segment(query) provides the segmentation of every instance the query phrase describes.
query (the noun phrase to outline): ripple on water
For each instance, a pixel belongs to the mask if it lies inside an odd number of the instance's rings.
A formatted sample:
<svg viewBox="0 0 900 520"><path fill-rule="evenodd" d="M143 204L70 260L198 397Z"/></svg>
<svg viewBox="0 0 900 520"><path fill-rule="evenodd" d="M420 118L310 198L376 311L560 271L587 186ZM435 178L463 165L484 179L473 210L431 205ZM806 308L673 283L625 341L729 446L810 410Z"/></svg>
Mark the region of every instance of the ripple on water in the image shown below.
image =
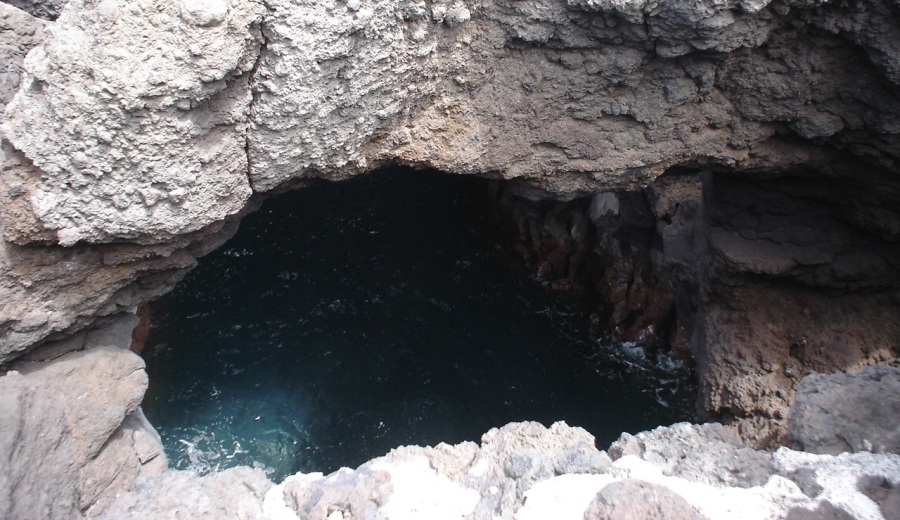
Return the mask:
<svg viewBox="0 0 900 520"><path fill-rule="evenodd" d="M487 188L481 180L418 172L391 171L344 183L315 186L270 200L258 212L245 219L238 234L223 247L204 258L176 289L152 306L154 326L145 353L151 384L143 405L147 416L160 432L173 465L202 473L237 465L263 466L276 481L296 471L330 471L342 466L356 466L399 445L478 440L484 431L511 421L537 420L548 424L558 419L589 429L604 447L623 431L637 431L692 418L693 391L685 382L686 370L669 359L649 356L605 337L591 338L588 315L567 309L514 265L485 221Z"/></svg>

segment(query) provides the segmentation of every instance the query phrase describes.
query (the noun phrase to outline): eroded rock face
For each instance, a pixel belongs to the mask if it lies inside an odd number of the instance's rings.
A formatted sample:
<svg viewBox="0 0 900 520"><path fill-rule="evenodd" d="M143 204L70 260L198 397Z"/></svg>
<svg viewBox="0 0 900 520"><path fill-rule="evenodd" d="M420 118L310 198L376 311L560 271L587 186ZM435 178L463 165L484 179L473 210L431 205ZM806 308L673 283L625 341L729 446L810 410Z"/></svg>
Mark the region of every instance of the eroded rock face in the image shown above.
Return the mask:
<svg viewBox="0 0 900 520"><path fill-rule="evenodd" d="M783 447L774 453L752 450L721 424L693 425L683 423L633 435L625 434L605 452L598 450L590 433L559 422L547 428L537 423L512 423L485 433L480 444L470 442L432 447L402 447L352 470L345 468L326 476L319 473L293 475L277 486L267 480L262 470L240 467L199 477L188 472L167 470L160 440L136 406L147 387L142 361L128 350L112 345L128 345L136 317L127 316L87 335L90 349L64 353L61 347L41 349L0 379L0 407L11 420L0 424L0 455L9 470L0 476L0 507L7 518L269 518L273 519L400 518L467 518L541 519L617 518L629 512L643 516L731 519L813 518L824 511L842 518L888 518L900 481L900 455L884 453L844 453L838 456L801 453ZM840 390L839 382L815 382L822 391ZM62 392L82 399L58 399Z"/></svg>
<svg viewBox="0 0 900 520"><path fill-rule="evenodd" d="M53 360L21 362L0 378L0 404L4 419L0 424L0 459L5 469L0 476L0 513L5 518L76 518L95 507L103 509L119 493L131 488L136 478L162 473L166 465L159 437L140 412L139 406L148 385L143 360L131 352L118 346L129 338L134 321L126 317L126 327L115 324L90 334L89 349L71 352L55 357L59 352L48 348L43 351Z"/></svg>
<svg viewBox="0 0 900 520"><path fill-rule="evenodd" d="M707 166L738 171L813 169L823 175L855 175L862 167L895 178L900 98L895 87L897 6L877 0L860 5L851 13L829 2L722 2L660 7L642 3L593 2L385 3L193 1L142 4L75 1L68 5L24 63L23 85L4 113L3 136L8 141L0 191L4 238L18 245L108 243L169 244L209 229L245 209L252 188L260 193L315 177L339 179L397 162L512 179L559 197L644 187L673 165ZM4 313L4 335L32 331L13 343L18 349L60 330L72 330L80 322L61 308L56 320L30 316L19 306ZM159 257L159 249L137 249L135 255ZM725 241L724 256L740 245ZM649 326L638 322L636 336Z"/></svg>
<svg viewBox="0 0 900 520"><path fill-rule="evenodd" d="M804 378L798 388L797 399L791 411L790 422L790 437L799 449L815 453L837 454L843 452L867 451L900 454L900 368L880 365L867 368L856 374L815 374Z"/></svg>
<svg viewBox="0 0 900 520"><path fill-rule="evenodd" d="M26 54L41 41L45 22L6 4L0 3L0 54L3 58L0 73L0 111L10 101L19 88L23 72L22 65Z"/></svg>
<svg viewBox="0 0 900 520"><path fill-rule="evenodd" d="M245 132L250 102L249 72L258 56L262 8L256 3L194 2L160 2L150 5L110 0L98 3L74 0L48 30L43 44L25 59L26 79L17 97L8 104L3 136L25 153L34 169L18 178L39 226L52 232L55 242L65 246L80 242L104 242L146 238L159 242L198 230L242 210L249 196ZM20 243L47 239L46 234L6 233L6 238ZM8 231L17 221L4 217Z"/></svg>
<svg viewBox="0 0 900 520"><path fill-rule="evenodd" d="M56 246L39 247L19 246L9 242L0 241L0 363L8 362L42 342L76 332L102 317L122 312L134 312L139 305L168 292L196 263L195 258L220 245L237 231L237 219L214 224L208 228L170 243L146 247L128 243L68 248ZM80 341L78 334L68 337L66 341Z"/></svg>
<svg viewBox="0 0 900 520"><path fill-rule="evenodd" d="M23 412L30 407L51 423L45 441L29 438L13 457L76 460L73 466L52 468L39 483L18 458L4 484L0 510L17 517L22 495L52 486L25 516L66 517L106 508L109 494L158 461L132 398L114 402L104 419L80 429L63 421L66 411L43 396L42 376L98 356L129 360L106 349L73 353L92 344L83 328L167 292L203 253L227 238L256 193L269 193L317 178L344 179L383 164L400 163L513 180L533 198L591 196L591 221L612 223L651 240L639 247L627 237L598 237L597 243L621 247L620 261L633 267L608 293L626 299L617 316L639 336L654 324L627 317L654 305L675 307L674 333L696 356L703 411L737 422L744 437L762 445L783 441L785 419L798 383L809 372L853 369L896 358L900 221L897 215L900 132L900 6L888 0L857 2L789 0L702 1L698 3L591 0L383 1L228 0L126 1L16 2L0 3L0 33L5 66L4 100L0 186L0 364L28 357L40 368L4 375L3 407L19 420L3 430L7 444L43 426ZM549 435L564 445L533 450L528 445L546 436L535 425L509 428L482 444L418 452L398 470L305 479L279 507L335 514L309 501L310 486L361 511L419 507L396 490L418 479L435 482L458 499L459 513L544 518L548 507L565 503L578 519L600 490L617 478L664 482L704 517L779 517L787 508L869 515L856 491L817 492L825 483L865 474L897 487L896 459L859 453L834 460L780 451L751 468L725 465L714 481L692 481L686 474L714 463L690 456L674 469L649 441L611 464L580 435L559 427ZM237 473L218 482L168 476L156 481L160 488L188 483L204 488L188 505L175 498L166 513L204 503L236 481L246 501L198 510L196 514L255 514L267 485L256 475ZM650 273L667 277L676 297L643 298ZM722 456L744 449L717 433L705 446ZM109 511L132 512L154 507L138 492ZM385 488L382 503L359 497L370 480ZM6 3L56 21L46 26ZM578 268L567 255L563 277ZM794 178L767 183L759 174ZM661 175L685 169L700 176ZM112 367L104 382L120 380ZM103 384L84 389L92 397Z"/></svg>
<svg viewBox="0 0 900 520"><path fill-rule="evenodd" d="M88 518L103 518L113 520L123 518L160 519L187 518L208 520L221 519L231 519L250 520L264 518L262 511L262 500L266 492L272 485L261 470L244 467L236 467L203 477L184 471L168 471L160 475L140 479L137 486L116 498L112 505L104 511L87 515Z"/></svg>
<svg viewBox="0 0 900 520"><path fill-rule="evenodd" d="M681 520L703 520L707 518L698 513L689 503L676 493L663 486L642 481L629 479L613 483L606 486L598 493L585 512L584 516L585 520L610 520L624 518L639 518L650 520L676 519Z"/></svg>
<svg viewBox="0 0 900 520"><path fill-rule="evenodd" d="M404 447L366 463L355 470L345 468L326 476L319 473L293 475L272 488L260 482L250 469L242 468L204 477L188 477L183 471L139 481L136 491L120 496L104 516L111 519L127 514L144 518L168 518L176 499L181 515L206 519L210 510L236 518L252 518L328 520L356 518L388 519L415 518L466 519L494 518L523 520L624 518L753 519L814 518L823 511L831 511L838 518L881 518L881 510L870 497L883 504L890 501L890 490L900 482L900 456L864 453L834 456L806 454L783 448L774 453L752 451L717 425L696 426L681 424L622 439L617 444L637 439L656 446L655 450L622 454L613 462L593 445L593 438L583 430L558 423L546 428L537 423L512 423L484 434L481 443L440 444L434 448ZM754 482L721 480L705 474L702 466L676 468L656 456L663 451L675 457L727 461L735 468L742 467ZM725 454L719 451L724 438L733 451Z"/></svg>
<svg viewBox="0 0 900 520"><path fill-rule="evenodd" d="M3 0L3 3L12 6L37 18L45 20L52 21L56 19L68 0Z"/></svg>
<svg viewBox="0 0 900 520"><path fill-rule="evenodd" d="M668 354L695 362L700 385L699 410L701 416L738 425L742 438L759 447L775 447L787 442L787 417L798 383L806 374L856 371L867 365L897 359L900 342L900 303L895 296L900 288L900 213L900 194L888 179L818 179L812 187L806 177L752 179L732 174L683 170L661 175L643 190L623 193L604 192L573 201L527 200L532 193L514 184L497 188L500 208L510 222L516 247L546 286L594 305L600 335L611 329L619 340L637 343L647 349L668 348Z"/></svg>
<svg viewBox="0 0 900 520"><path fill-rule="evenodd" d="M379 3L212 1L136 5L72 1L25 64L28 82L7 110L4 136L38 168L40 177L24 186L35 218L61 244L118 240L159 241L200 228L239 210L249 193L248 181L259 192L305 177L344 178L389 161L428 165L447 171L526 179L548 191L563 194L640 187L675 164L712 164L738 169L812 167L843 174L858 166L847 159L863 155L874 167L891 168L896 159L899 97L894 87L896 5L873 0L849 15L827 2L721 2L672 7L595 2ZM20 243L47 238L12 233ZM884 29L877 35L863 27L864 20ZM827 139L830 146L815 146L802 139Z"/></svg>

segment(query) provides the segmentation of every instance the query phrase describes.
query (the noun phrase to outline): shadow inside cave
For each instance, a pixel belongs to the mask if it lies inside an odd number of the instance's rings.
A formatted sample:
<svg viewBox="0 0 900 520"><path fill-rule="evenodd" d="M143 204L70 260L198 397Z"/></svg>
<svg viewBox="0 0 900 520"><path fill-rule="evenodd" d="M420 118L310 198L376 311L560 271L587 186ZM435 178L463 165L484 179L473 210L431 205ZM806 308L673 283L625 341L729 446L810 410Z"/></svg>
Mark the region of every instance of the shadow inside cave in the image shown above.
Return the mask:
<svg viewBox="0 0 900 520"><path fill-rule="evenodd" d="M144 355L151 384L142 407L162 435L172 466L204 472L242 464L264 466L275 481L298 471L330 471L342 466L354 467L399 445L478 440L483 432L511 421L536 420L547 424L559 420L588 429L603 447L625 431L634 432L693 418L694 391L686 368L674 363L661 367L656 359L590 331L591 312L566 306L532 277L490 218L492 205L486 179L392 168L342 183L324 183L273 198L242 222L239 233L223 247L207 256L172 292L152 305L153 326Z"/></svg>

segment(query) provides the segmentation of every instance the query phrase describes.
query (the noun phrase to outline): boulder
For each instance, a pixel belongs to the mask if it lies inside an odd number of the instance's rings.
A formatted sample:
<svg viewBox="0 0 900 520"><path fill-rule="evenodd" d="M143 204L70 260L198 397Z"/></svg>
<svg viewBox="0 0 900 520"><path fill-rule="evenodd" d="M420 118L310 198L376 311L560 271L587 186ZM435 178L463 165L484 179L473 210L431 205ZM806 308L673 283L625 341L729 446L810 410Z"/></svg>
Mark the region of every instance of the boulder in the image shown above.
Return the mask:
<svg viewBox="0 0 900 520"><path fill-rule="evenodd" d="M634 435L625 433L610 446L609 452L612 459L617 460L625 456L636 456L661 468L664 474L711 485L749 488L763 485L776 470L769 454L748 448L733 431L717 423L698 425L680 423L667 427L661 427Z"/></svg>
<svg viewBox="0 0 900 520"><path fill-rule="evenodd" d="M791 410L789 418L789 434L796 446L804 451L836 455L840 453L864 451L900 454L900 368L886 365L873 365L855 374L813 374L806 377L799 384L796 401Z"/></svg>
<svg viewBox="0 0 900 520"><path fill-rule="evenodd" d="M262 510L262 499L272 485L262 470L245 467L237 467L201 477L188 471L168 471L160 475L138 479L135 486L129 491L119 495L109 508L101 513L88 515L89 517L113 520L125 518L138 518L146 520L196 519L201 520L254 520L264 518Z"/></svg>
<svg viewBox="0 0 900 520"><path fill-rule="evenodd" d="M68 0L3 0L3 2L19 9L29 14L34 17L45 20L50 21L56 20L62 10L68 2Z"/></svg>
<svg viewBox="0 0 900 520"><path fill-rule="evenodd" d="M158 473L166 467L160 440L140 412L139 406L147 386L147 378L142 360L130 351L116 346L99 346L86 350L70 352L49 361L22 362L0 378L0 404L5 419L0 423L0 458L5 469L0 475L0 515L4 518L74 518L118 493L130 489L138 475Z"/></svg>
<svg viewBox="0 0 900 520"><path fill-rule="evenodd" d="M584 520L614 520L630 518L648 520L707 520L683 498L666 487L637 480L627 479L607 485L596 496L584 514Z"/></svg>

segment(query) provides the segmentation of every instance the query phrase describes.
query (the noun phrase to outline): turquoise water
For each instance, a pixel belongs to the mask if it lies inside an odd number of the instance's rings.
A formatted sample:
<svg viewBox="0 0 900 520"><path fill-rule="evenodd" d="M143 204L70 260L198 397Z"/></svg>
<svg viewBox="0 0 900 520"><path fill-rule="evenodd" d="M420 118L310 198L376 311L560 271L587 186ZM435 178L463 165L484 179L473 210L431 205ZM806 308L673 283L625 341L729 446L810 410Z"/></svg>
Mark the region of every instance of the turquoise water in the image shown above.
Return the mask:
<svg viewBox="0 0 900 520"><path fill-rule="evenodd" d="M162 436L172 465L204 473L240 464L260 466L276 481L296 471L331 471L342 466L354 467L399 445L478 440L488 429L511 421L536 420L548 424L560 420L589 429L603 449L623 431L635 432L693 417L693 388L684 382L688 372L664 359L648 359L638 350L606 340L590 330L591 315L567 308L529 276L488 223L487 184L481 179L392 169L338 184L323 184L273 198L244 220L236 237L206 257L173 292L151 305L153 328L144 354L151 386L142 406Z"/></svg>

